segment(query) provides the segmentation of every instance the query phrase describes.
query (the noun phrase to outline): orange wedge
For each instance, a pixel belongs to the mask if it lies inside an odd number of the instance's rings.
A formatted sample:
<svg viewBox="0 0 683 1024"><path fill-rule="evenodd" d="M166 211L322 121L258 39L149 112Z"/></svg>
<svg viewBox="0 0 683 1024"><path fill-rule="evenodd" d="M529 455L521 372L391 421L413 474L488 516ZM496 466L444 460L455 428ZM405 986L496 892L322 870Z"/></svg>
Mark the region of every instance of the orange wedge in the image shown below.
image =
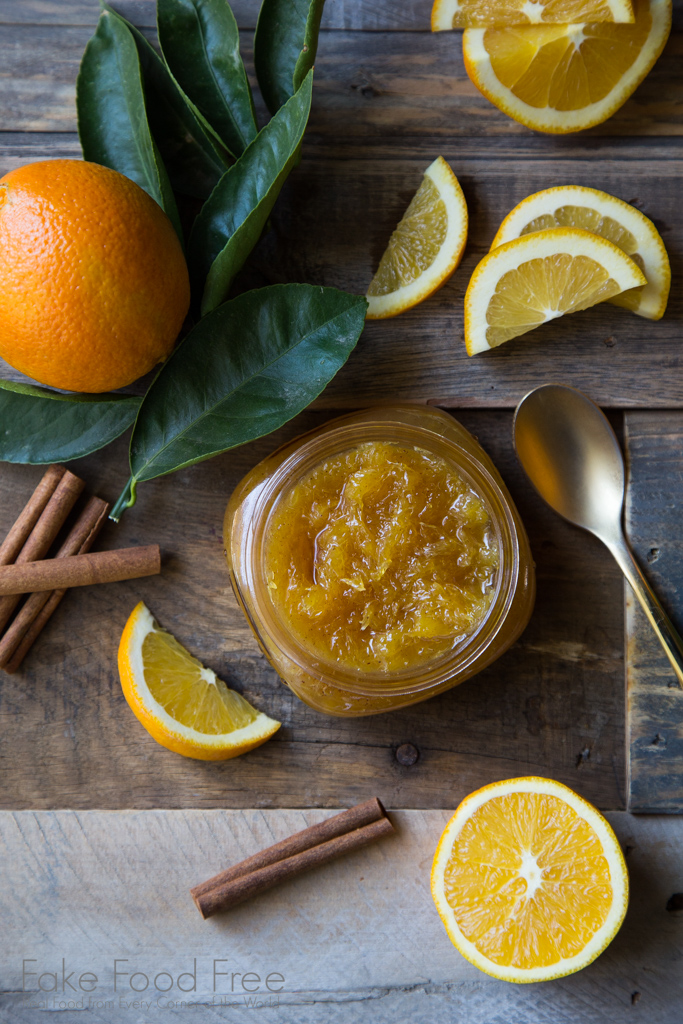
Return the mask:
<svg viewBox="0 0 683 1024"><path fill-rule="evenodd" d="M551 320L607 300L628 289L645 285L646 278L636 263L614 244L601 236L579 229L562 227L526 234L491 250L474 270L465 295L465 343L469 356L494 348Z"/></svg>
<svg viewBox="0 0 683 1024"><path fill-rule="evenodd" d="M634 23L633 9L630 0L434 0L431 19L432 31L440 31L458 28L481 27L497 27L516 25L593 22Z"/></svg>
<svg viewBox="0 0 683 1024"><path fill-rule="evenodd" d="M519 236L556 227L574 227L590 231L611 241L630 256L639 266L647 279L647 285L625 291L609 299L611 303L624 307L646 318L656 320L663 316L667 303L670 287L671 273L668 255L661 237L651 220L632 206L617 198L599 190L580 186L556 186L531 195L518 204L503 221L491 246L491 250Z"/></svg>
<svg viewBox="0 0 683 1024"><path fill-rule="evenodd" d="M421 184L391 237L367 292L368 308L367 319L378 319L396 316L423 301L441 287L456 269L462 257L467 239L468 217L466 202L457 178L448 163L439 156L426 170Z"/></svg>
<svg viewBox="0 0 683 1024"><path fill-rule="evenodd" d="M463 35L463 51L466 70L473 83L499 109L527 127L549 133L565 133L581 130L603 122L625 103L656 62L669 36L672 15L671 0L634 0L635 24L586 23L467 29Z"/></svg>
<svg viewBox="0 0 683 1024"><path fill-rule="evenodd" d="M431 876L432 895L448 935L461 954L483 971L501 980L518 983L544 981L574 973L591 963L617 934L628 905L628 876L622 852L609 822L591 805L563 784L544 778L530 777L503 781L482 788L466 798L449 821L436 849Z"/></svg>
<svg viewBox="0 0 683 1024"><path fill-rule="evenodd" d="M238 756L265 742L279 729L280 723L260 712L195 658L168 632L160 628L145 605L141 601L129 616L120 641L118 661L123 693L134 714L156 741L169 749L188 757L204 760L224 760Z"/></svg>

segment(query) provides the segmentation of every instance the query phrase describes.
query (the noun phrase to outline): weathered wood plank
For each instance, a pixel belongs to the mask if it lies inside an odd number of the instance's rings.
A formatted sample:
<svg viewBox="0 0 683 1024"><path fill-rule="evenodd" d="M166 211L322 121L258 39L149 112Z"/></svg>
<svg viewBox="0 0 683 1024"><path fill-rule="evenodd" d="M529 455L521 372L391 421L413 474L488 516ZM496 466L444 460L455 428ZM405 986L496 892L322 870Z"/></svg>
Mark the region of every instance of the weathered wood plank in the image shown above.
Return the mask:
<svg viewBox="0 0 683 1024"><path fill-rule="evenodd" d="M187 888L220 868L322 817L315 811L20 812L0 814L0 904L3 922L1 1015L13 1024L33 1024L44 1016L38 1005L44 999L48 1010L79 996L62 987L62 961L72 985L87 971L97 976L96 989L84 998L83 1010L61 1009L59 1020L71 1024L86 1021L121 1022L251 1020L258 999L267 1002L276 987L277 1019L289 1024L422 1021L446 1024L462 1017L472 1024L502 1020L514 1024L621 1024L634 1012L660 1024L679 1024L682 993L683 915L665 909L673 892L680 891L683 820L608 815L626 851L631 877L631 905L621 932L603 955L579 975L535 986L503 985L479 973L453 949L435 912L429 890L429 868L438 837L456 801L445 810L395 812L397 836L296 880L226 914L203 922L189 897ZM181 972L193 972L196 957L196 991L182 993L176 983ZM38 976L45 971L44 988L53 984L46 972L56 972L58 992L36 998ZM177 1000L194 1002L194 1006L167 1006ZM30 973L22 988L22 960ZM114 992L114 959L120 975ZM135 998L150 1003L132 1008Z"/></svg>
<svg viewBox="0 0 683 1024"><path fill-rule="evenodd" d="M412 0L398 4L393 0L327 0L322 25L327 29L386 31L399 30L430 31L431 0ZM99 13L99 0L0 0L0 24L49 24L94 26ZM112 6L137 26L154 28L156 0L115 0ZM232 0L231 6L241 29L255 29L260 5L259 0Z"/></svg>
<svg viewBox="0 0 683 1024"><path fill-rule="evenodd" d="M597 540L571 528L542 504L522 477L512 450L509 413L465 412L460 420L478 435L507 480L529 531L538 571L539 599L532 621L520 642L490 669L460 687L415 707L366 719L333 719L308 710L280 681L261 656L232 595L222 558L221 525L226 498L245 471L278 444L321 418L320 412L303 415L277 434L186 471L141 486L137 508L126 513L119 527L105 527L101 547L160 542L165 568L159 578L74 591L62 603L18 676L0 675L0 732L3 749L11 749L0 778L0 806L8 808L330 806L363 799L370 785L389 807L448 806L482 783L506 776L544 773L577 787L602 808L623 806L623 631L620 572ZM129 612L140 598L183 643L258 706L284 723L271 742L239 759L214 765L185 759L158 746L132 716L121 694L116 665L117 642ZM73 465L97 494L114 499L127 479L124 441ZM39 468L0 466L0 535L4 535L40 475ZM393 753L402 742L414 742L421 755L415 767L400 767Z"/></svg>
<svg viewBox="0 0 683 1024"><path fill-rule="evenodd" d="M471 213L470 239L463 263L449 283L426 303L393 320L368 324L357 350L317 404L333 409L395 400L435 401L445 405L513 407L529 389L552 378L577 386L604 406L683 407L683 376L678 371L683 351L683 296L676 284L683 272L683 212L678 193L683 170L683 140L640 141L583 139L574 147L535 137L519 153L517 140L400 140L387 147L332 144L331 140L313 137L306 143L303 162L287 184L273 214L270 230L255 250L240 280L242 288L284 281L306 281L364 292L387 240L429 162L440 152L450 161L462 183ZM463 344L463 295L472 270L487 250L499 223L513 205L532 192L558 183L577 183L602 188L636 204L657 223L671 256L674 286L665 318L655 324L608 305L557 321L484 356L468 359ZM52 156L80 156L75 134L7 133L0 136L0 174L27 161ZM19 379L19 375L3 366L1 375Z"/></svg>
<svg viewBox="0 0 683 1024"><path fill-rule="evenodd" d="M527 139L533 134L501 112L482 96L465 74L459 33L368 32L342 31L322 33L317 58L311 130L331 138L351 138L372 141L410 136L448 140L456 136L480 136L509 135ZM43 25L5 25L0 36L0 66L2 70L2 123L5 131L73 131L75 127L74 87L80 58L91 32L91 27ZM652 72L629 100L606 124L590 130L589 136L680 136L683 132L683 39L674 33ZM243 33L245 60L250 68L253 32Z"/></svg>
<svg viewBox="0 0 683 1024"><path fill-rule="evenodd" d="M658 642L630 588L626 585L627 685L627 744L629 767L629 806L632 811L683 812L683 693ZM630 479L626 512L627 534L638 559L679 630L683 629L683 539L681 535L681 508L683 504L683 417L678 413L637 412L626 415L626 434L630 463Z"/></svg>
<svg viewBox="0 0 683 1024"><path fill-rule="evenodd" d="M384 31L430 31L431 0L412 0L400 4L392 0L327 0L324 11L322 25L324 29ZM49 24L94 26L99 12L99 0L0 0L0 24ZM139 27L155 27L155 0L116 0L112 6ZM254 29L260 6L259 0L232 0L231 6L241 29ZM674 0L674 25L680 28L683 22L683 5L680 0Z"/></svg>

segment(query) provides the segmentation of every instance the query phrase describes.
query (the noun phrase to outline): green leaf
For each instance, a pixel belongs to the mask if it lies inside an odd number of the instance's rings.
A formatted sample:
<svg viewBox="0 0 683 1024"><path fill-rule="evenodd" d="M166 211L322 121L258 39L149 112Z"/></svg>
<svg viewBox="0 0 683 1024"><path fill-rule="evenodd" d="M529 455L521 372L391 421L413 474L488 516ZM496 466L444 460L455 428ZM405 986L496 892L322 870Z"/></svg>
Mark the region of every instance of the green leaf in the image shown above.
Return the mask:
<svg viewBox="0 0 683 1024"><path fill-rule="evenodd" d="M254 58L257 77L262 94L271 113L275 113L297 90L314 64L317 49L319 29L325 0L263 0L258 19L254 43Z"/></svg>
<svg viewBox="0 0 683 1024"><path fill-rule="evenodd" d="M224 175L205 204L194 225L188 247L189 261L197 294L205 281L201 310L203 316L225 300L232 279L242 266L259 238L287 176L297 160L311 105L312 71L295 95L281 108L233 166Z"/></svg>
<svg viewBox="0 0 683 1024"><path fill-rule="evenodd" d="M367 304L365 298L334 289L302 284L288 284L249 291L224 304L201 320L163 366L142 403L131 442L131 483L124 495L134 501L136 484L187 467L273 431L301 411L316 398L349 357L363 329ZM119 511L125 496L116 504Z"/></svg>
<svg viewBox="0 0 683 1024"><path fill-rule="evenodd" d="M0 380L0 460L8 462L39 464L67 461L87 455L107 445L134 423L141 401L140 397L114 394L100 396L64 394L40 387Z"/></svg>
<svg viewBox="0 0 683 1024"><path fill-rule="evenodd" d="M137 49L143 77L146 108L150 128L167 170L172 187L178 192L203 200L207 198L231 162L220 143L211 138L212 133L203 126L201 117L192 108L176 84L166 65L142 33L104 3L104 9L124 23L133 36Z"/></svg>
<svg viewBox="0 0 683 1024"><path fill-rule="evenodd" d="M82 59L77 82L77 106L79 135L85 159L117 170L138 184L161 206L170 218L180 238L182 234L174 197L165 167L151 134L147 118L140 64L134 39L126 24L107 9L100 16L95 34L88 42Z"/></svg>
<svg viewBox="0 0 683 1024"><path fill-rule="evenodd" d="M258 133L251 91L240 54L238 28L227 0L157 0L157 17L159 41L166 61L178 85L216 131L231 154L237 158Z"/></svg>

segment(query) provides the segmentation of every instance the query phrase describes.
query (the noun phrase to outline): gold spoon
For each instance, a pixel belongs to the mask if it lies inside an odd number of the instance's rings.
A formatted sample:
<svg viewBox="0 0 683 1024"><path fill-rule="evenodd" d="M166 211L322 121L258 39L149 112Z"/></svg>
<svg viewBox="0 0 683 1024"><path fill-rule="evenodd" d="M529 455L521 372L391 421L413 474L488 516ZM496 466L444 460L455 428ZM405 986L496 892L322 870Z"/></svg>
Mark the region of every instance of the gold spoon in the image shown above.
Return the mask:
<svg viewBox="0 0 683 1024"><path fill-rule="evenodd" d="M575 388L549 383L533 390L518 404L513 423L514 444L523 469L542 498L557 512L570 522L591 532L603 542L611 552L632 587L676 674L679 684L683 689L683 641L636 563L624 537L622 523L625 483L624 461L617 439L607 419L597 405Z"/></svg>

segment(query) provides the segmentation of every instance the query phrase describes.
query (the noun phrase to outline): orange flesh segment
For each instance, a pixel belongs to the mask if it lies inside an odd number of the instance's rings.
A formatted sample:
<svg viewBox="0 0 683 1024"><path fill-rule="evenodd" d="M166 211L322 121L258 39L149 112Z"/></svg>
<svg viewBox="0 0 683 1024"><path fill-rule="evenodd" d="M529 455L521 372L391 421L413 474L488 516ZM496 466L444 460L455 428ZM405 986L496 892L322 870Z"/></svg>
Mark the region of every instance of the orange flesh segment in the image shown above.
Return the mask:
<svg viewBox="0 0 683 1024"><path fill-rule="evenodd" d="M587 256L559 253L552 256L528 261L502 275L487 308L487 340L490 346L495 347L544 323L549 317L583 310L620 292L620 287L599 263Z"/></svg>

